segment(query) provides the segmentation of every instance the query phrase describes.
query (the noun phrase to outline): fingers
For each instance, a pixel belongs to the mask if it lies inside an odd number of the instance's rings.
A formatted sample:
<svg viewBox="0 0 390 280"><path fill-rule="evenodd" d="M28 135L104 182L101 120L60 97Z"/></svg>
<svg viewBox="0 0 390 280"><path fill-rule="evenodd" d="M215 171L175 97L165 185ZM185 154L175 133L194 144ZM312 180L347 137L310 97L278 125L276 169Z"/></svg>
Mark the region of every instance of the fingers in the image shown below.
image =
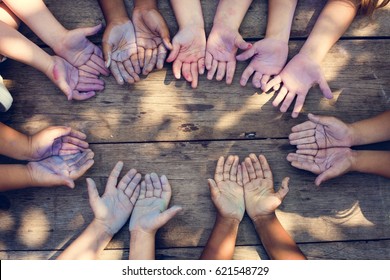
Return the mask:
<svg viewBox="0 0 390 280"><path fill-rule="evenodd" d="M88 60L87 65L93 68L99 72L101 74L108 76L109 74L109 72L107 68L103 59L99 56L95 54L92 54L89 61ZM98 49L98 47L96 46L94 47Z"/></svg>
<svg viewBox="0 0 390 280"><path fill-rule="evenodd" d="M264 177L265 179L269 179L273 180L273 176L269 165L264 155L259 155L259 158L261 166L263 171Z"/></svg>
<svg viewBox="0 0 390 280"><path fill-rule="evenodd" d="M145 181L142 181L140 185L140 192L138 198L139 199L141 200L146 198L146 186Z"/></svg>
<svg viewBox="0 0 390 280"><path fill-rule="evenodd" d="M217 71L218 65L218 61L214 59L213 58L209 71L208 69L207 78L208 80L212 80L216 71Z"/></svg>
<svg viewBox="0 0 390 280"><path fill-rule="evenodd" d="M182 209L182 208L178 206L174 206L170 208L161 213L158 218L158 223L157 227L160 228L163 226L170 220L179 213Z"/></svg>
<svg viewBox="0 0 390 280"><path fill-rule="evenodd" d="M240 49L242 50L246 50L252 47L252 44L248 43L244 40L243 40L242 36L237 36L235 40L235 46Z"/></svg>
<svg viewBox="0 0 390 280"><path fill-rule="evenodd" d="M113 46L110 43L106 42L103 40L102 44L103 54L105 62L105 67L109 68L111 64L111 60L112 50Z"/></svg>
<svg viewBox="0 0 390 280"><path fill-rule="evenodd" d="M261 83L262 73L258 71L256 71L253 77L252 82L252 83L255 88L259 88L261 87Z"/></svg>
<svg viewBox="0 0 390 280"><path fill-rule="evenodd" d="M332 91L331 90L323 74L321 73L318 83L321 90L325 98L326 97L328 99L332 99L333 97Z"/></svg>
<svg viewBox="0 0 390 280"><path fill-rule="evenodd" d="M208 71L210 70L212 65L213 59L212 55L211 54L211 53L206 51L205 60L205 66Z"/></svg>
<svg viewBox="0 0 390 280"><path fill-rule="evenodd" d="M261 79L261 87L264 92L265 90L265 89L270 79L270 75L264 74ZM275 87L274 90L277 90Z"/></svg>
<svg viewBox="0 0 390 280"><path fill-rule="evenodd" d="M278 94L272 103L273 106L275 107L279 106L279 105L283 100L287 94L288 90L283 86L280 90Z"/></svg>
<svg viewBox="0 0 390 280"><path fill-rule="evenodd" d="M116 61L113 60L111 63L110 70L118 84L123 85L124 83L124 81L120 72L119 67Z"/></svg>
<svg viewBox="0 0 390 280"><path fill-rule="evenodd" d="M92 208L94 208L95 203L100 199L100 197L97 189L96 184L93 179L89 178L86 179L87 184L87 188L89 197L89 201Z"/></svg>
<svg viewBox="0 0 390 280"><path fill-rule="evenodd" d="M180 79L181 77L181 69L183 64L182 63L180 60L175 60L172 66L172 70L174 75L176 79ZM168 59L167 60L168 62Z"/></svg>
<svg viewBox="0 0 390 280"><path fill-rule="evenodd" d="M205 71L205 57L204 59L203 57L199 59L198 62L198 73L201 75L203 75Z"/></svg>
<svg viewBox="0 0 390 280"><path fill-rule="evenodd" d="M217 183L221 182L225 178L223 177L224 167L224 157L221 156L218 160L215 172L214 179Z"/></svg>
<svg viewBox="0 0 390 280"><path fill-rule="evenodd" d="M283 103L280 108L280 111L284 113L285 112L286 112L288 108L289 108L293 101L296 95L295 92L291 91L289 91L283 102Z"/></svg>
<svg viewBox="0 0 390 280"><path fill-rule="evenodd" d="M83 92L79 92L78 90L74 90L73 89L72 94L68 100L77 100L79 101L86 100L95 96L95 92L93 91Z"/></svg>
<svg viewBox="0 0 390 280"><path fill-rule="evenodd" d="M130 60L127 60L123 62L123 64L125 68L127 73L129 73L132 79L129 80L128 83L132 84L132 81L136 82L140 81L140 78L136 72Z"/></svg>
<svg viewBox="0 0 390 280"><path fill-rule="evenodd" d="M257 178L255 170L251 160L249 157L246 157L244 163L245 163L245 167L247 171L249 179L249 181Z"/></svg>
<svg viewBox="0 0 390 280"><path fill-rule="evenodd" d="M153 196L156 197L161 197L162 191L162 185L159 176L155 173L151 173L150 178L151 178L154 189L153 190Z"/></svg>
<svg viewBox="0 0 390 280"><path fill-rule="evenodd" d="M167 50L165 46L162 44L161 43L158 47L157 61L156 65L157 69L161 70L163 68L165 59L166 59L167 54Z"/></svg>
<svg viewBox="0 0 390 280"><path fill-rule="evenodd" d="M297 97L295 105L292 113L292 117L294 118L298 117L298 116L301 111L303 107L304 101L305 103L306 94L297 94Z"/></svg>
<svg viewBox="0 0 390 280"><path fill-rule="evenodd" d="M239 61L244 61L250 58L255 55L255 48L249 48L249 49L240 54L236 56L236 59Z"/></svg>
<svg viewBox="0 0 390 280"><path fill-rule="evenodd" d="M293 134L298 136L299 134L299 132L307 130L314 130L312 129L316 128L316 121L311 120L303 123L299 124L295 126L291 129L293 133L289 135L291 135ZM311 114L309 114L309 119L310 119L310 115L314 116ZM294 140L298 138L293 138L295 139L291 139L289 140ZM296 135L295 133L296 131L297 133Z"/></svg>
<svg viewBox="0 0 390 280"><path fill-rule="evenodd" d="M245 162L242 162L240 166L241 166L242 176L242 181L243 185L245 185L250 181L248 172L246 167Z"/></svg>
<svg viewBox="0 0 390 280"><path fill-rule="evenodd" d="M305 144L310 143L314 143L315 141L315 137L316 130L312 128L313 129L303 130L302 130L298 132L294 132L289 135L290 144L293 145ZM311 124L307 124L307 127L311 127Z"/></svg>
<svg viewBox="0 0 390 280"><path fill-rule="evenodd" d="M213 199L217 198L220 192L216 182L212 179L208 179L208 184L210 191L210 192L212 199Z"/></svg>
<svg viewBox="0 0 390 280"><path fill-rule="evenodd" d="M166 205L168 205L171 198L171 186L169 182L167 177L164 175L163 175L160 177L162 189L161 197L166 203Z"/></svg>
<svg viewBox="0 0 390 280"><path fill-rule="evenodd" d="M217 81L221 81L224 78L226 70L226 62L218 62L218 67L217 71L216 78Z"/></svg>
<svg viewBox="0 0 390 280"><path fill-rule="evenodd" d="M150 174L146 174L145 177L144 182L145 180L146 187L146 191L145 196L146 198L150 198L154 196L154 187L151 179Z"/></svg>
<svg viewBox="0 0 390 280"><path fill-rule="evenodd" d="M290 178L289 177L285 177L282 182L282 184L278 191L277 190L276 195L281 199L279 200L283 201L289 191L289 182Z"/></svg>
<svg viewBox="0 0 390 280"><path fill-rule="evenodd" d="M198 84L198 63L196 62L192 62L190 66L191 67L190 71L191 69L191 73L192 79L191 86L192 88L196 88Z"/></svg>
<svg viewBox="0 0 390 280"><path fill-rule="evenodd" d="M234 160L230 170L230 175L229 180L235 182L237 182L237 177L239 161L239 157L237 156L233 156Z"/></svg>
<svg viewBox="0 0 390 280"><path fill-rule="evenodd" d="M75 180L79 178L94 164L94 159L93 161L94 153L90 150L88 150L80 154L77 154L76 159L76 161L71 165L70 166L70 173L69 177L73 180Z"/></svg>
<svg viewBox="0 0 390 280"><path fill-rule="evenodd" d="M65 136L61 138L62 142L62 145L60 149L61 150L70 150L77 149L83 151L83 150L88 148L89 144L81 139L69 136Z"/></svg>
<svg viewBox="0 0 390 280"><path fill-rule="evenodd" d="M135 205L137 200L139 197L140 193L140 189L141 189L139 184L138 184L132 194L129 198L130 198L130 201L133 206Z"/></svg>
<svg viewBox="0 0 390 280"><path fill-rule="evenodd" d="M290 153L289 155L288 153L287 159L291 164L293 167L311 172L315 174L319 174L321 172L318 166L314 163L314 159L313 156Z"/></svg>
<svg viewBox="0 0 390 280"><path fill-rule="evenodd" d="M170 63L176 60L177 56L178 56L180 49L180 44L177 43L176 44L174 40L173 42L172 49L166 61L169 63Z"/></svg>
<svg viewBox="0 0 390 280"><path fill-rule="evenodd" d="M227 62L226 75L226 82L228 85L232 84L232 83L234 76L236 65L236 60Z"/></svg>
<svg viewBox="0 0 390 280"><path fill-rule="evenodd" d="M141 180L141 174L137 173L137 170L135 169L131 169L124 175L120 181L117 186L118 189L123 191L128 197L131 197L135 189L140 182Z"/></svg>
<svg viewBox="0 0 390 280"><path fill-rule="evenodd" d="M223 167L223 180L230 180L230 172L233 164L235 160L234 156L230 155L225 162L225 163Z"/></svg>
<svg viewBox="0 0 390 280"><path fill-rule="evenodd" d="M241 186L243 186L243 173L241 164L238 164L237 177L237 183Z"/></svg>
<svg viewBox="0 0 390 280"><path fill-rule="evenodd" d="M240 85L242 86L246 86L247 82L252 74L254 73L255 69L249 64L244 71L241 77L240 81Z"/></svg>
<svg viewBox="0 0 390 280"><path fill-rule="evenodd" d="M137 53L138 57L139 65L141 69L144 67L145 57L145 49L142 47L137 47Z"/></svg>
<svg viewBox="0 0 390 280"><path fill-rule="evenodd" d="M185 80L189 81L187 82L192 82L191 65L191 63L184 62L182 65L182 74Z"/></svg>
<svg viewBox="0 0 390 280"><path fill-rule="evenodd" d="M87 27L81 28L79 29L83 32L86 37L94 35L98 33L102 27L102 24L98 24L98 25L91 27Z"/></svg>
<svg viewBox="0 0 390 280"><path fill-rule="evenodd" d="M106 187L106 191L111 190L109 189L113 190L116 188L117 184L118 178L123 168L123 163L122 161L118 161L113 169L110 174L108 179Z"/></svg>
<svg viewBox="0 0 390 280"><path fill-rule="evenodd" d="M249 156L249 157L251 160L252 165L257 178L264 178L264 176L261 164L256 155L252 153Z"/></svg>
<svg viewBox="0 0 390 280"><path fill-rule="evenodd" d="M269 92L268 91L276 86L282 82L282 80L280 76L281 75L278 75L276 76L268 82L264 90L265 92Z"/></svg>

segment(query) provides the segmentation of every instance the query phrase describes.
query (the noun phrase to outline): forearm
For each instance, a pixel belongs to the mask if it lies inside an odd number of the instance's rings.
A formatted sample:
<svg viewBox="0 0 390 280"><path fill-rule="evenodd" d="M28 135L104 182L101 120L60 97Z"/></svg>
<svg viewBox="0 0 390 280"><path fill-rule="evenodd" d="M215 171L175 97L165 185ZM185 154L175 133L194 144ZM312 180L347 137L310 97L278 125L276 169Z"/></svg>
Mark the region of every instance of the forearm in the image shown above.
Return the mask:
<svg viewBox="0 0 390 280"><path fill-rule="evenodd" d="M180 29L181 29L189 25L204 28L204 24L202 10L200 0L189 0L185 1L181 0L171 0L171 3Z"/></svg>
<svg viewBox="0 0 390 280"><path fill-rule="evenodd" d="M86 260L97 259L99 255L109 243L113 236L109 234L106 228L100 224L94 219L92 222L75 241L60 254L57 259L64 260L79 260L83 259Z"/></svg>
<svg viewBox="0 0 390 280"><path fill-rule="evenodd" d="M31 144L30 140L31 138L1 123L0 124L0 154L12 158L20 160L28 160L30 157L30 150Z"/></svg>
<svg viewBox="0 0 390 280"><path fill-rule="evenodd" d="M16 30L3 23L0 20L0 27L1 31L0 38L0 53L5 56L31 66L46 74L50 71L51 63L51 57L45 52L36 45L29 40Z"/></svg>
<svg viewBox="0 0 390 280"><path fill-rule="evenodd" d="M350 125L352 132L352 146L362 145L381 142L390 140L390 111L387 111L377 116L369 119L356 122Z"/></svg>
<svg viewBox="0 0 390 280"><path fill-rule="evenodd" d="M324 58L330 49L339 39L345 32L352 22L357 12L357 7L351 2L340 0L329 0L317 20L311 33L300 51L302 53L314 60L315 62L320 63Z"/></svg>
<svg viewBox="0 0 390 280"><path fill-rule="evenodd" d="M28 187L33 187L34 185L33 181L30 174L27 165L11 164L13 165L0 165L0 191L6 191L11 190L22 189Z"/></svg>
<svg viewBox="0 0 390 280"><path fill-rule="evenodd" d="M297 0L291 0L287 1L283 0L269 0L268 9L268 16L266 33L265 38L272 38L277 39L283 41L287 43L289 40L292 22L295 10L297 4Z"/></svg>
<svg viewBox="0 0 390 280"><path fill-rule="evenodd" d="M390 178L390 151L353 151L354 157L352 166L351 171L373 174L385 177Z"/></svg>
<svg viewBox="0 0 390 280"><path fill-rule="evenodd" d="M130 234L130 248L129 259L132 260L154 260L155 258L155 234L143 232L141 231L131 231Z"/></svg>
<svg viewBox="0 0 390 280"><path fill-rule="evenodd" d="M119 19L129 19L124 2L124 0L99 0L99 3L105 18L106 22L107 25L112 22Z"/></svg>
<svg viewBox="0 0 390 280"><path fill-rule="evenodd" d="M205 248L201 255L200 259L217 260L228 260L232 259L234 252L235 246L238 230L239 225L239 221L235 219L230 219L222 218L218 214L213 229Z"/></svg>
<svg viewBox="0 0 390 280"><path fill-rule="evenodd" d="M216 13L214 18L213 25L219 26L230 27L231 29L238 30L247 11L249 7L253 0L220 0L217 9Z"/></svg>
<svg viewBox="0 0 390 280"><path fill-rule="evenodd" d="M68 30L63 27L53 15L46 6L42 0L4 0L8 7L41 39L56 52L56 49L60 47L61 42L61 38L66 34Z"/></svg>
<svg viewBox="0 0 390 280"><path fill-rule="evenodd" d="M285 230L280 223L275 214L270 214L272 215L259 216L253 221L257 232L260 238L262 243L271 259L306 259L306 258L298 247L295 242Z"/></svg>

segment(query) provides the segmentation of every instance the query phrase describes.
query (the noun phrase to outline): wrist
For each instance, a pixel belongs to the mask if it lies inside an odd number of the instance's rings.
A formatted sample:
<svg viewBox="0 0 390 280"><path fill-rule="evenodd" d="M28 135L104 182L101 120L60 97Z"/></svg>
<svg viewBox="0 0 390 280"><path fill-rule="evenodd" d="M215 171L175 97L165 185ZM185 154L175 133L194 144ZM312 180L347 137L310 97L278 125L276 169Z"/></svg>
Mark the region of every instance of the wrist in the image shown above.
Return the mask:
<svg viewBox="0 0 390 280"><path fill-rule="evenodd" d="M97 235L102 237L111 239L117 232L119 230L114 230L103 222L95 218L94 219L91 223L90 226L94 231Z"/></svg>
<svg viewBox="0 0 390 280"><path fill-rule="evenodd" d="M153 9L157 9L157 1L155 0L134 0L134 9L143 9L148 10Z"/></svg>
<svg viewBox="0 0 390 280"><path fill-rule="evenodd" d="M350 150L350 156L349 154L348 159L350 162L350 167L348 171L346 172L355 171L359 171L359 166L358 166L360 155L362 153L358 152L360 151Z"/></svg>
<svg viewBox="0 0 390 280"><path fill-rule="evenodd" d="M238 227L242 219L235 218L231 217L225 217L221 215L218 213L216 217L215 225L216 224L223 225L229 227Z"/></svg>
<svg viewBox="0 0 390 280"><path fill-rule="evenodd" d="M252 217L250 217L253 223L258 224L256 225L261 225L269 222L276 218L276 216L275 212L271 212L273 213L265 214L259 214L255 215Z"/></svg>
<svg viewBox="0 0 390 280"><path fill-rule="evenodd" d="M324 58L324 57L318 49L319 48L313 47L312 47L309 45L304 44L301 49L300 48L299 54L304 56L309 59L309 60L318 64L320 64Z"/></svg>

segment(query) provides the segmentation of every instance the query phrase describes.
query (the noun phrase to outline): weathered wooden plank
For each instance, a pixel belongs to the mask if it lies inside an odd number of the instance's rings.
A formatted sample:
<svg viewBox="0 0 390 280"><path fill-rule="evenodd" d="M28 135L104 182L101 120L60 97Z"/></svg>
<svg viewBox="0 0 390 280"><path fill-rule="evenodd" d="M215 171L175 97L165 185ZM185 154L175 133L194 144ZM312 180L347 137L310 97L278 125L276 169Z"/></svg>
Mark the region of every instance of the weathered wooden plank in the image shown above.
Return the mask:
<svg viewBox="0 0 390 280"><path fill-rule="evenodd" d="M91 142L126 142L221 139L245 139L245 133L255 132L257 138L276 138L287 137L292 126L307 119L304 113L297 119L291 119L290 112L282 114L272 106L273 93L265 94L255 89L249 84L245 87L239 86L239 78L246 64L239 62L233 85L227 86L224 82L208 81L204 75L200 79L199 87L194 90L183 80L176 81L170 67L154 72L135 85L118 86L112 76L105 79L106 89L91 100L80 102L67 102L63 94L43 75L30 67L12 61L8 61L0 66L1 72L15 100L12 109L5 114L0 115L0 120L26 133L33 133L50 125L70 125L87 133ZM356 40L339 42L331 51L323 63L323 68L330 85L336 97L330 101L323 98L318 87L311 89L304 107L305 112L334 115L350 122L370 117L390 108L390 67L388 61L390 54L390 40ZM290 55L295 54L302 42L292 42Z"/></svg>
<svg viewBox="0 0 390 280"><path fill-rule="evenodd" d="M289 176L291 180L290 193L278 213L281 222L297 242L317 242L328 241L385 239L390 237L390 220L388 214L390 210L390 181L383 178L361 174L349 174L331 181L318 188L314 186L314 175L292 168L285 159L287 153L293 150L286 140L253 140L249 141L233 141L189 142L138 144L101 144L91 145L95 153L95 164L86 175L95 179L102 193L107 176L117 160L123 160L127 169L134 167L143 174L154 171L160 174L166 174L171 181L173 190L172 205L181 205L184 210L173 220L160 230L157 236L157 248L204 246L213 226L215 211L211 202L206 180L213 174L217 158L221 155L237 154L242 158L251 152L264 153L268 158L275 177L275 185L278 187L284 176ZM0 231L0 250L45 250L62 249L75 238L92 218L92 213L89 204L84 177L73 191L64 188L44 189L31 189L2 193L0 197L0 220L2 221ZM240 226L237 245L254 245L260 244L249 218L245 217ZM127 248L129 236L126 225L112 241L108 248Z"/></svg>
<svg viewBox="0 0 390 280"><path fill-rule="evenodd" d="M309 260L390 260L390 240L380 240L378 241L364 241L342 242L318 243L299 244L299 246ZM194 247L192 248L178 248L156 249L156 259L165 260L183 259L186 260L198 260L204 247ZM5 260L38 260L54 259L63 251L56 251L0 251L0 259ZM233 259L238 260L251 260L268 259L266 252L262 246L236 246ZM127 259L129 255L129 249L113 249L109 250L104 250L99 257L100 259L109 260Z"/></svg>
<svg viewBox="0 0 390 280"><path fill-rule="evenodd" d="M63 25L68 28L72 28L91 26L105 21L97 1L93 0L75 1L46 0L48 7ZM345 34L344 37L369 36L390 36L390 24L388 20L390 9L390 5L377 11L372 19L366 17L358 16ZM326 0L317 1L309 0L301 0L298 4L292 26L291 34L291 38L300 38L307 37L314 25L317 18L326 2ZM245 38L259 38L264 37L267 23L267 1L253 1L245 17L240 29L241 34ZM218 0L201 0L203 14L205 23L205 29L208 34L212 27L213 20L218 2ZM167 22L172 37L177 31L177 24L171 7L168 0L159 0L159 9ZM23 26L21 30L25 34L35 42L43 44L27 27ZM134 1L128 0L125 1L128 8L129 14L131 14ZM96 42L101 41L101 34L93 37Z"/></svg>

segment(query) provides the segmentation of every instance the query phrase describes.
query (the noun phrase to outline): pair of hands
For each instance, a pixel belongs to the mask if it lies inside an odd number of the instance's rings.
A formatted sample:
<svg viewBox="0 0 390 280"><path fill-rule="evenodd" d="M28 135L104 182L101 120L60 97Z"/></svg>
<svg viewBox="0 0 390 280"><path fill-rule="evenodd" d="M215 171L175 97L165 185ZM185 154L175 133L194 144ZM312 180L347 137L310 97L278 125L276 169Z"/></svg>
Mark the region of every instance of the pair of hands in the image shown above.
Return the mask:
<svg viewBox="0 0 390 280"><path fill-rule="evenodd" d="M140 80L139 74L147 75L155 68L162 69L167 53L167 49L172 49L169 32L168 28L165 21L159 12L153 8L149 9L134 7L132 21L128 18L118 19L108 24L103 36L103 50L106 66L110 68L112 73L118 84L124 84L125 81L131 84Z"/></svg>
<svg viewBox="0 0 390 280"><path fill-rule="evenodd" d="M319 174L315 181L315 183L318 187L321 183L344 174L351 170L353 163L353 152L350 148L352 144L353 135L351 126L334 117L320 116L309 114L309 120L292 128L292 132L289 136L290 144L298 146L296 153L291 153L287 156L287 160L291 162L291 165L297 168L309 171L315 174Z"/></svg>
<svg viewBox="0 0 390 280"><path fill-rule="evenodd" d="M118 183L119 176L123 168L123 162L118 162L112 171L107 182L104 194L100 197L97 190L95 182L88 177L87 182L90 204L94 213L95 221L102 225L111 236L117 233L126 222L131 214L129 226L129 231L139 231L148 234L155 234L158 229L164 225L178 213L182 209L176 205L167 210L171 197L171 187L167 178L164 174L160 178L156 173L146 174L144 180L141 181L142 177L135 169L129 170Z"/></svg>
<svg viewBox="0 0 390 280"><path fill-rule="evenodd" d="M273 176L267 161L263 155L256 156L255 154L251 154L239 165L239 157L230 155L225 161L224 157L220 157L217 163L214 179L208 180L212 200L220 216L227 219L233 219L239 222L241 221L246 210L251 219L255 221L257 217L273 214L275 210L282 202L289 190L288 185L289 178L284 178L280 189L276 192L274 191Z"/></svg>
<svg viewBox="0 0 390 280"><path fill-rule="evenodd" d="M101 28L101 23L99 25L92 27L74 29L66 32L62 39L58 44L58 47L54 48L56 55L51 57L51 66L47 74L52 81L60 88L69 100L85 100L94 96L96 92L104 89L104 82L98 78L100 74L108 76L110 71L105 67L101 50L85 37L97 34Z"/></svg>
<svg viewBox="0 0 390 280"><path fill-rule="evenodd" d="M29 145L29 151L27 157L30 161L27 165L28 170L34 185L46 187L64 185L74 189L74 181L83 175L94 163L93 159L94 153L88 148L89 144L85 141L86 135L80 131L74 130L69 127L50 127L41 131L34 135L29 137L28 141Z"/></svg>

